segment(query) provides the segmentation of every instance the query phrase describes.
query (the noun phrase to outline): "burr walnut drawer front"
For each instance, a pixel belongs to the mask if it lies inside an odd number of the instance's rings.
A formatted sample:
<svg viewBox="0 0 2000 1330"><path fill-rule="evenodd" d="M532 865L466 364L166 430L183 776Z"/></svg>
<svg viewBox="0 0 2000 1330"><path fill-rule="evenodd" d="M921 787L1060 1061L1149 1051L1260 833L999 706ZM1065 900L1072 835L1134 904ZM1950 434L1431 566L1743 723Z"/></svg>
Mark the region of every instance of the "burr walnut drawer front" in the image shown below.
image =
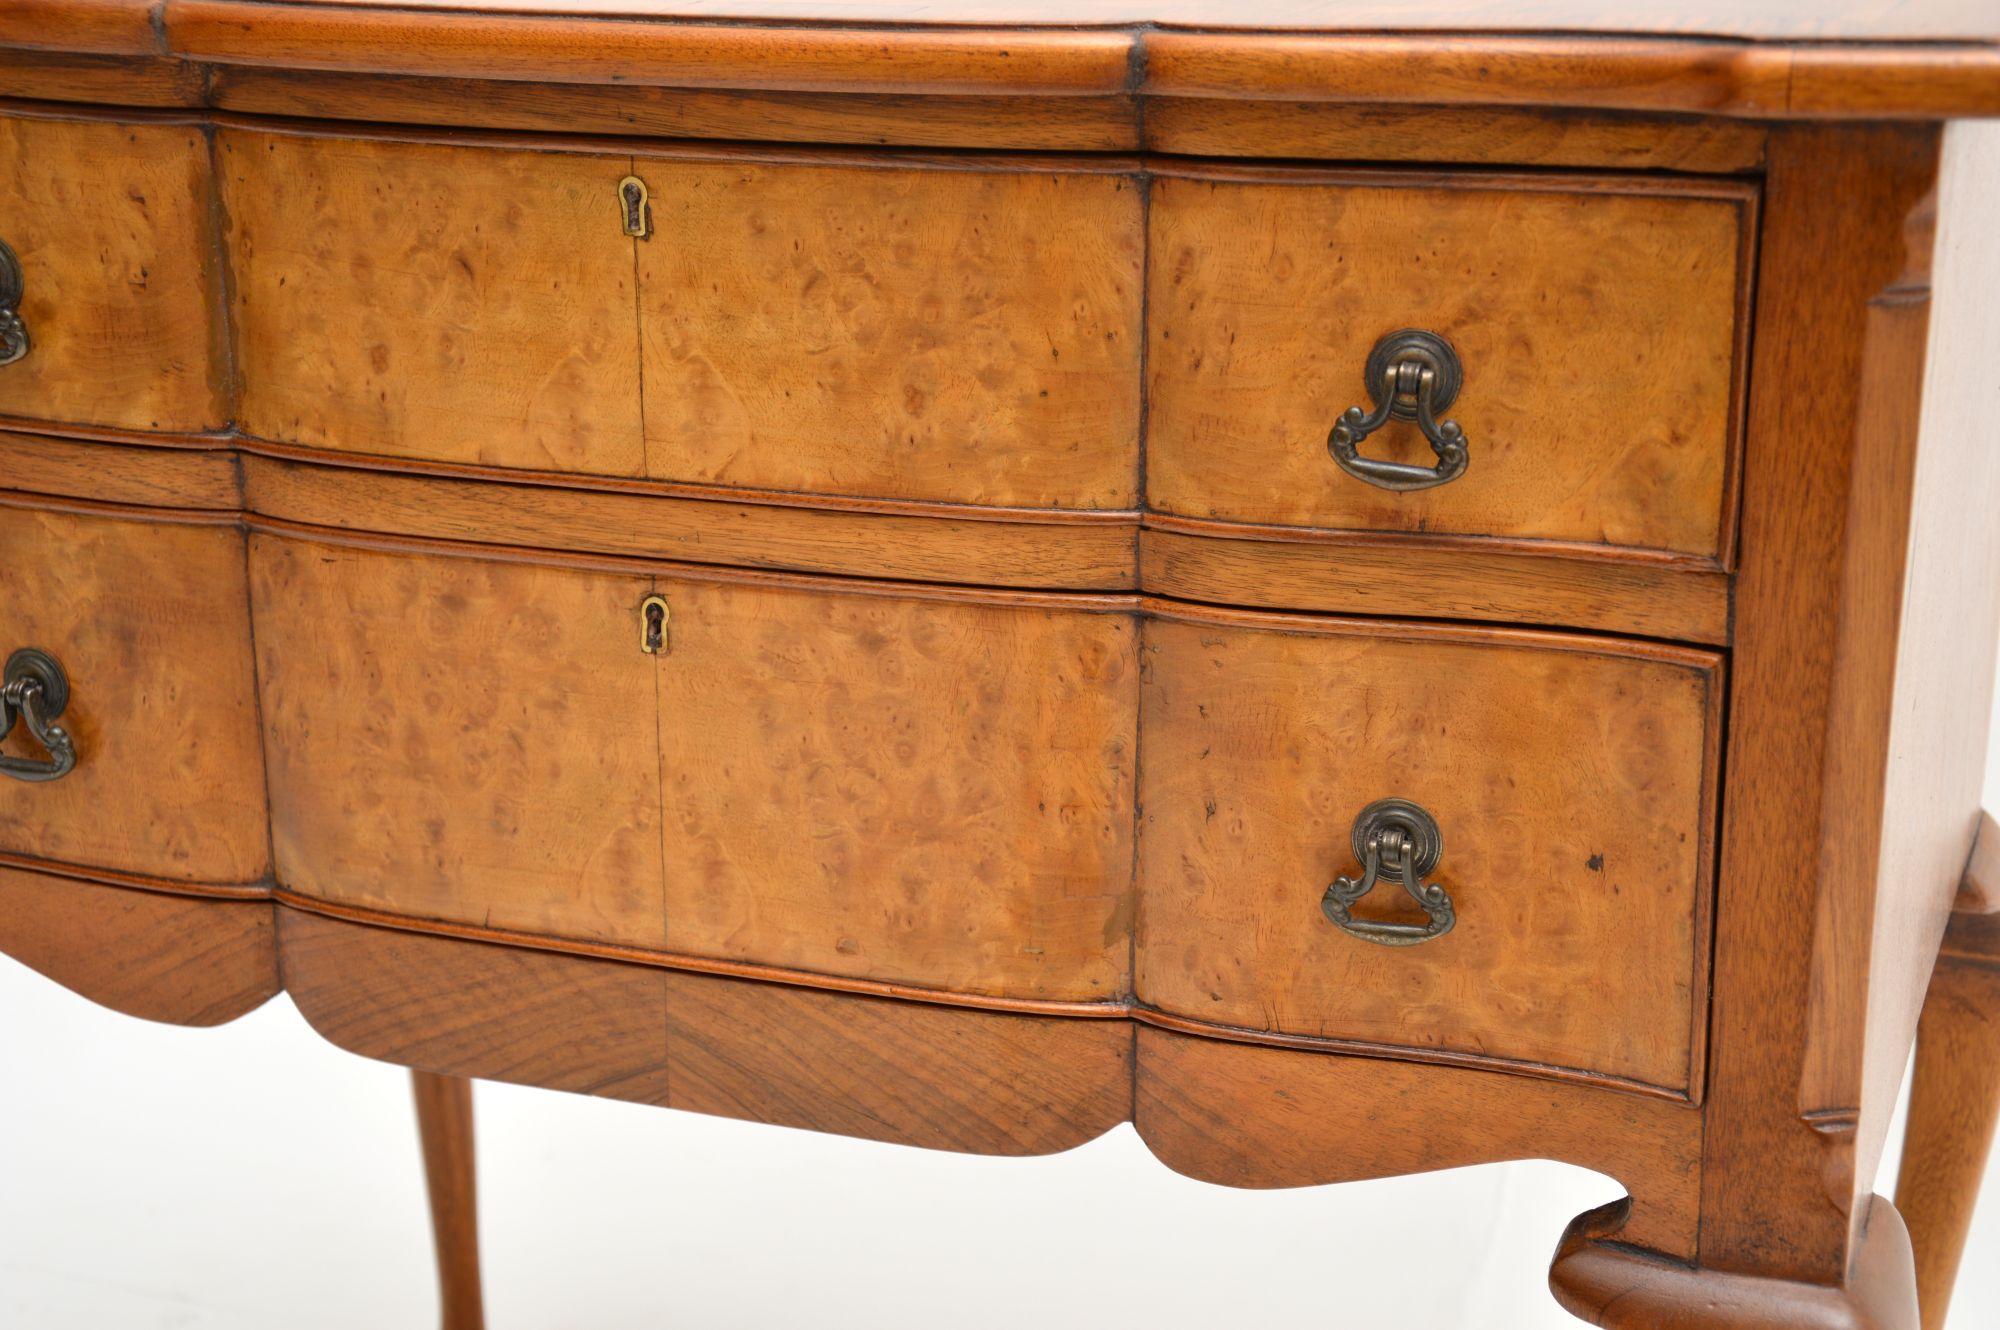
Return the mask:
<svg viewBox="0 0 2000 1330"><path fill-rule="evenodd" d="M0 415L151 431L200 431L227 423L212 313L221 284L213 229L208 144L199 126L156 121L135 122L8 113L0 119L0 388Z"/></svg>
<svg viewBox="0 0 2000 1330"><path fill-rule="evenodd" d="M1722 686L1720 657L1708 652L1542 633L1175 609L1148 621L1142 650L1140 897L1135 984L1140 999L1177 1017L1291 1035L1559 1068L1681 1093L1695 1090L1705 1009L1707 903Z"/></svg>
<svg viewBox="0 0 2000 1330"><path fill-rule="evenodd" d="M0 504L0 657L5 673L0 700L0 852L86 868L213 884L242 884L264 880L268 867L264 782L250 647L243 536L233 524L50 511Z"/></svg>
<svg viewBox="0 0 2000 1330"><path fill-rule="evenodd" d="M352 547L256 534L250 560L279 883L314 898L440 920L870 980L1024 998L1103 1000L1127 991L1138 628L1123 605L1043 596L979 595L806 579Z"/></svg>
<svg viewBox="0 0 2000 1330"><path fill-rule="evenodd" d="M1648 550L1726 563L1754 188L1742 183L1242 169L1157 177L1150 207L1148 503L1164 515L1276 526L1513 538Z"/></svg>
<svg viewBox="0 0 2000 1330"><path fill-rule="evenodd" d="M1143 192L1133 174L1083 163L929 162L860 156L651 151L636 156L535 146L437 143L234 128L221 131L220 148L243 382L241 427L262 438L347 452L495 467L878 499L1047 508L1130 509L1137 500Z"/></svg>

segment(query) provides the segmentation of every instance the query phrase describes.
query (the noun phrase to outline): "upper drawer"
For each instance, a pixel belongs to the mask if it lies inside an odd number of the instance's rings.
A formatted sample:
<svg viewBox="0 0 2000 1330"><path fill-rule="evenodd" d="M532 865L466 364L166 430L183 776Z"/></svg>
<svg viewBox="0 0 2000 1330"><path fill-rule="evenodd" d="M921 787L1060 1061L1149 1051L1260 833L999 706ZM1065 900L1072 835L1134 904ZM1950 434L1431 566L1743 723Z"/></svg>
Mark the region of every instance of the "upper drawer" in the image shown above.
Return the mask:
<svg viewBox="0 0 2000 1330"><path fill-rule="evenodd" d="M1165 514L1259 524L1579 542L1726 559L1743 310L1755 192L1741 183L1244 170L1158 178L1151 205L1149 504ZM1412 328L1437 335L1463 371L1455 400L1438 415L1462 427L1469 463L1453 480L1415 491L1390 490L1343 470L1330 455L1329 432L1350 406L1371 413L1370 354L1388 335ZM1355 448L1359 458L1436 470L1441 460L1414 420L1392 416Z"/></svg>
<svg viewBox="0 0 2000 1330"><path fill-rule="evenodd" d="M218 267L214 261L208 145L201 129L188 125L6 116L0 117L0 236L15 261L0 287L17 287L19 324L25 331L27 353L0 368L0 415L139 430L200 431L227 423L214 346Z"/></svg>
<svg viewBox="0 0 2000 1330"><path fill-rule="evenodd" d="M1142 244L1141 195L1132 176L1090 167L896 164L860 157L801 162L712 153L645 156L232 130L221 135L247 433L336 450L502 467L878 499L1062 508L1128 508L1136 504ZM649 191L647 236L629 236L619 190L632 175Z"/></svg>
<svg viewBox="0 0 2000 1330"><path fill-rule="evenodd" d="M264 771L256 723L243 534L234 525L0 507L0 661L28 647L52 657L67 685L67 703L55 722L71 736L76 765L56 779L25 781L0 776L0 853L164 878L234 885L262 880L269 867ZM0 748L7 757L43 763L49 754L18 717Z"/></svg>

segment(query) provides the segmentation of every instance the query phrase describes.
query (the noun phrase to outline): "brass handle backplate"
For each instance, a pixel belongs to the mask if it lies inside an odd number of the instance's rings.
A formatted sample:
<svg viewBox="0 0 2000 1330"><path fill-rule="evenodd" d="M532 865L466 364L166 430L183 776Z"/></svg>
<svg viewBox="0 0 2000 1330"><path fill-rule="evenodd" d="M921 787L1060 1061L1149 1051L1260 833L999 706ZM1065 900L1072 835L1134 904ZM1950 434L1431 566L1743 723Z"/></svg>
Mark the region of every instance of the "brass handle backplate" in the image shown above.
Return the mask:
<svg viewBox="0 0 2000 1330"><path fill-rule="evenodd" d="M1442 936L1455 926L1453 900L1440 884L1423 884L1421 879L1436 868L1442 853L1441 833L1435 820L1427 811L1410 801L1392 798L1371 803L1357 818L1352 831L1352 850L1364 869L1359 880L1341 875L1327 888L1321 903L1326 917L1348 935L1384 945L1410 946ZM1372 890L1384 871L1400 877L1404 890L1428 915L1428 924L1362 920L1353 918L1351 908Z"/></svg>
<svg viewBox="0 0 2000 1330"><path fill-rule="evenodd" d="M28 332L19 312L25 289L25 276L17 255L4 241L0 239L0 366L10 364L26 356L30 348Z"/></svg>
<svg viewBox="0 0 2000 1330"><path fill-rule="evenodd" d="M36 648L22 648L10 654L0 675L0 740L10 734L18 718L49 755L45 760L0 755L0 774L30 782L56 780L71 771L77 763L76 745L67 730L54 723L66 709L70 691L66 675L55 657Z"/></svg>
<svg viewBox="0 0 2000 1330"><path fill-rule="evenodd" d="M1370 413L1355 405L1342 414L1329 433L1328 449L1335 462L1349 474L1379 488L1401 492L1421 490L1449 482L1465 472L1469 463L1469 444L1457 421L1436 419L1455 399L1463 381L1463 367L1453 348L1434 333L1406 328L1382 338L1372 350L1364 370L1364 382L1375 408ZM1438 458L1435 468L1361 457L1358 450L1363 441L1393 418L1415 421Z"/></svg>

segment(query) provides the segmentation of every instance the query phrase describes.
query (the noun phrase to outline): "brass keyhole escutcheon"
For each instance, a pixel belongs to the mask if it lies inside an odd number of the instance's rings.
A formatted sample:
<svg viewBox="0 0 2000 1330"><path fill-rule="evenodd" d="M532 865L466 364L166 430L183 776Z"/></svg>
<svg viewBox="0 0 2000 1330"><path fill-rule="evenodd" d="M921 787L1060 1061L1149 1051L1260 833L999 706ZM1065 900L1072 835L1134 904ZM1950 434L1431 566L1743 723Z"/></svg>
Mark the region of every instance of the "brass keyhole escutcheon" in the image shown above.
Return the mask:
<svg viewBox="0 0 2000 1330"><path fill-rule="evenodd" d="M632 174L620 180L618 191L623 233L629 236L645 239L651 232L651 221L649 191L644 181Z"/></svg>
<svg viewBox="0 0 2000 1330"><path fill-rule="evenodd" d="M666 598L656 593L646 596L640 606L641 634L641 650L647 654L664 654L669 648L668 626L670 619L670 610Z"/></svg>

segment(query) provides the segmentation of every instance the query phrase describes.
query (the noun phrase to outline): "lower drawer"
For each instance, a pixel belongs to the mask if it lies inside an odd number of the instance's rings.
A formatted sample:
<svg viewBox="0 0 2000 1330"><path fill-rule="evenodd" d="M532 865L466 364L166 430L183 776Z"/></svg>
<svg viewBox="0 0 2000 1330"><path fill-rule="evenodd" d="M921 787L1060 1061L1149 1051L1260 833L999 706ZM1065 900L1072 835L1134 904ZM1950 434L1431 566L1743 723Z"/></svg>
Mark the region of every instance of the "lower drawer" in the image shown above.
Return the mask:
<svg viewBox="0 0 2000 1330"><path fill-rule="evenodd" d="M252 538L252 572L278 877L284 886L318 898L417 916L867 979L1018 998L1096 1000L1128 990L1137 629L1126 600L934 591L823 579L659 570L657 565L372 549L260 534ZM661 598L656 650L648 652L643 601Z"/></svg>
<svg viewBox="0 0 2000 1330"><path fill-rule="evenodd" d="M1672 1095L1699 1094L1723 662L1715 652L1566 634L1218 610L1137 598L928 588L273 529L248 536L221 519L0 507L0 646L45 648L67 671L76 768L53 782L0 781L0 854L190 881L278 883L334 906L870 982L1036 1002L1139 1002L1152 1018L1605 1079ZM1405 800L1372 846L1378 873L1366 895L1364 809ZM1407 894L1395 834L1438 839ZM0 750L17 761L38 754L19 724Z"/></svg>
<svg viewBox="0 0 2000 1330"><path fill-rule="evenodd" d="M1223 612L1172 611L1147 623L1143 652L1140 894L1135 983L1139 1000L1188 1019L1273 1032L1567 1068L1678 1092L1695 1092L1705 1014L1706 939L1722 683L1720 658L1709 652L1517 630L1478 630ZM1388 798L1406 800L1435 824L1441 851L1417 881L1449 898L1450 930L1410 898L1387 848L1374 889L1347 907L1344 930L1328 888L1366 877L1354 827L1366 808ZM1404 812L1381 823L1393 833L1414 815Z"/></svg>
<svg viewBox="0 0 2000 1330"><path fill-rule="evenodd" d="M243 533L231 522L0 507L0 659L29 647L48 653L67 682L68 702L55 721L72 740L76 765L57 780L0 779L0 852L124 873L220 884L259 882L269 871L264 785L251 658ZM0 744L0 754L31 765L50 758L19 717Z"/></svg>

